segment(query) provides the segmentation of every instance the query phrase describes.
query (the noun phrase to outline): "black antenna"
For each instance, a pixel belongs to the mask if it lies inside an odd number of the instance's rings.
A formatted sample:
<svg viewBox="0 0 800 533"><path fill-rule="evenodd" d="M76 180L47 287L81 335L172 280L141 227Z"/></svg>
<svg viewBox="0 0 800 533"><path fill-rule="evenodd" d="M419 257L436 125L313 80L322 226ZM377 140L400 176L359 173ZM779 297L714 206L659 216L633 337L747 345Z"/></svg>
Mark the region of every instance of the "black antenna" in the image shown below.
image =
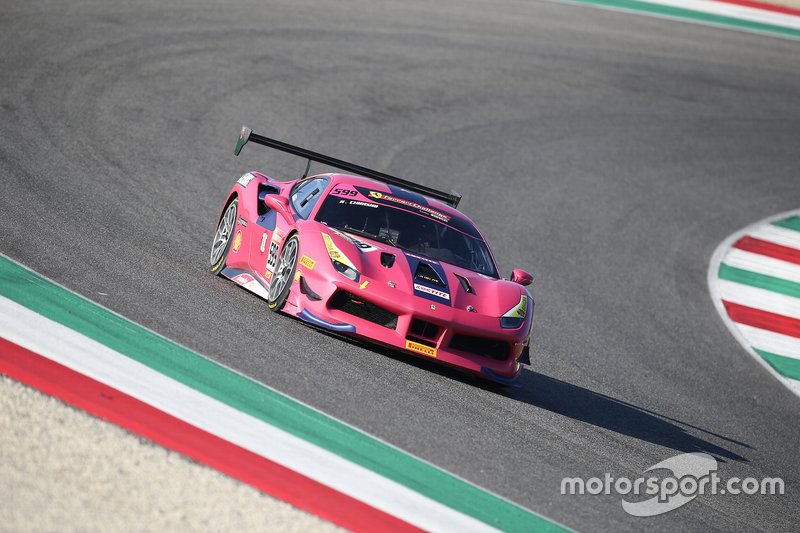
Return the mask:
<svg viewBox="0 0 800 533"><path fill-rule="evenodd" d="M311 159L309 159L308 158L307 163L302 179L305 179L308 175L311 163Z"/></svg>
<svg viewBox="0 0 800 533"><path fill-rule="evenodd" d="M358 165L315 152L254 133L250 127L243 126L233 154L238 156L245 144L249 141L281 151L308 159L307 172L311 161L314 161L388 184L393 185L436 199L456 208L461 200L461 196L455 192L448 193Z"/></svg>

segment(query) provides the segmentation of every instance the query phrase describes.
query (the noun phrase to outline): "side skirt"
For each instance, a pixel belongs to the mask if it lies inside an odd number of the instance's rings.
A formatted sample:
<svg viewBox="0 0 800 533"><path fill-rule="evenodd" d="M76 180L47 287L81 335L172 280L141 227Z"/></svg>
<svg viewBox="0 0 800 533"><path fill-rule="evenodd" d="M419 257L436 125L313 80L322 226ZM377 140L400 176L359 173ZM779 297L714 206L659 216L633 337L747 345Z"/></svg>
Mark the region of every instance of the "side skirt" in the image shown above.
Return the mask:
<svg viewBox="0 0 800 533"><path fill-rule="evenodd" d="M221 271L222 275L247 290L266 300L268 297L268 286L265 286L257 277L246 271L241 269L227 267Z"/></svg>

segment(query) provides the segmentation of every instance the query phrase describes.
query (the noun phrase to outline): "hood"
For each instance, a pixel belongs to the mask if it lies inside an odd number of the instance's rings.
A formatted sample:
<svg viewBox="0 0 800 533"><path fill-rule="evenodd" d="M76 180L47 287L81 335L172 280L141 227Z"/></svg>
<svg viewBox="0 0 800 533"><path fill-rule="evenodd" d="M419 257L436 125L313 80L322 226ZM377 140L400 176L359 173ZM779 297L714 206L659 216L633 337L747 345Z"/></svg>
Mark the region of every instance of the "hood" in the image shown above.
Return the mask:
<svg viewBox="0 0 800 533"><path fill-rule="evenodd" d="M520 303L521 296L529 294L524 287L510 281L494 278L426 257L422 255L356 235L347 234L320 224L320 232L330 236L330 240L349 260L362 275L377 283L394 284L396 289L428 300L432 303L450 306L463 310L470 306L481 315L499 317Z"/></svg>

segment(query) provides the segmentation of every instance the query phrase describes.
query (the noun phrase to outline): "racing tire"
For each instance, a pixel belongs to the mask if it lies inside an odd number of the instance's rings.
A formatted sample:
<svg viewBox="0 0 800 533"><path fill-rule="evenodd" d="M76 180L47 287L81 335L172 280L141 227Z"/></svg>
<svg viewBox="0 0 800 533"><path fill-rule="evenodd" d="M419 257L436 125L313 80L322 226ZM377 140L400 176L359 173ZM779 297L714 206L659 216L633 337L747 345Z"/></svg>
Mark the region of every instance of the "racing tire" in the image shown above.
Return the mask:
<svg viewBox="0 0 800 533"><path fill-rule="evenodd" d="M226 207L221 217L217 227L212 245L210 260L210 270L212 274L219 275L226 265L226 260L233 241L233 237L235 230L238 211L238 199L233 199Z"/></svg>
<svg viewBox="0 0 800 533"><path fill-rule="evenodd" d="M276 312L280 311L285 305L296 272L299 253L299 239L297 235L293 235L285 242L270 281L267 302L269 309Z"/></svg>

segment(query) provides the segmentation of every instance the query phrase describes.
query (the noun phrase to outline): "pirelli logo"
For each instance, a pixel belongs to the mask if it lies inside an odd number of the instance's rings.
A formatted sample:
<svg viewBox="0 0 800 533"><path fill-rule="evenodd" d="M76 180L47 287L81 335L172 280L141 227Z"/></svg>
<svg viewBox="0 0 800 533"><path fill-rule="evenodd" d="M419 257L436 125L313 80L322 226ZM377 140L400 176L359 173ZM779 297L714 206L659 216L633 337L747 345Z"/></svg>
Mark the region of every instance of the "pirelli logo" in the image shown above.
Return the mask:
<svg viewBox="0 0 800 533"><path fill-rule="evenodd" d="M316 263L316 261L306 255L303 255L300 260L300 264L309 270L313 270L314 267Z"/></svg>
<svg viewBox="0 0 800 533"><path fill-rule="evenodd" d="M405 347L410 350L417 352L430 357L435 358L437 357L437 349L418 343L406 339Z"/></svg>

